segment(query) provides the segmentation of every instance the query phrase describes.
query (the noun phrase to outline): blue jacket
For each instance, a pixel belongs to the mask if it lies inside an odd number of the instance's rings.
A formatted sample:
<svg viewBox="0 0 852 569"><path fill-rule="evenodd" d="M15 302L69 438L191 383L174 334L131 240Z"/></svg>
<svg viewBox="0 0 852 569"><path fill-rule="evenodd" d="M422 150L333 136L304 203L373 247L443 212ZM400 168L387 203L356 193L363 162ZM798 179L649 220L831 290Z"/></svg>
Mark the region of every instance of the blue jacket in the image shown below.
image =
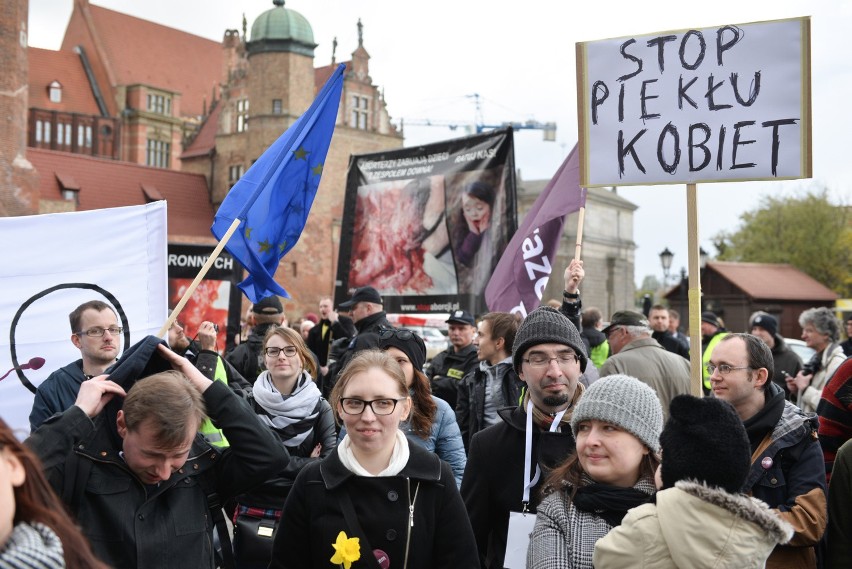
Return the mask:
<svg viewBox="0 0 852 569"><path fill-rule="evenodd" d="M781 417L768 436L768 445L754 457L744 490L780 512L780 516L794 527L795 533L789 544L776 547L767 562L767 567L807 567L811 561L815 560L813 547L820 541L827 524L827 510L825 484L825 471L821 448L817 438L818 421L815 415L805 413L789 402L785 402ZM783 391L772 383L769 396L783 396Z"/></svg>
<svg viewBox="0 0 852 569"><path fill-rule="evenodd" d="M29 418L32 433L47 419L57 413L63 412L75 403L81 384L87 379L83 372L82 358L53 372L38 386Z"/></svg>

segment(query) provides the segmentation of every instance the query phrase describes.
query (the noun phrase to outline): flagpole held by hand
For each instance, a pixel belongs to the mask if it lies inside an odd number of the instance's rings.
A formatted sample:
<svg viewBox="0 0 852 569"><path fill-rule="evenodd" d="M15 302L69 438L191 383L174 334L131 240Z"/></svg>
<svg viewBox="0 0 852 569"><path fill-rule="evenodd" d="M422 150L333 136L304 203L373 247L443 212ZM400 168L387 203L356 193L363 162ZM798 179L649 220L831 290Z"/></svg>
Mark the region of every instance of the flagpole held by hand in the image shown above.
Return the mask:
<svg viewBox="0 0 852 569"><path fill-rule="evenodd" d="M164 325L158 332L157 337L163 337L165 333L169 330L179 314L182 310L202 280L218 257L228 241L241 223L241 219L238 218L233 220L231 225L217 245L188 288L178 303L172 311Z"/></svg>

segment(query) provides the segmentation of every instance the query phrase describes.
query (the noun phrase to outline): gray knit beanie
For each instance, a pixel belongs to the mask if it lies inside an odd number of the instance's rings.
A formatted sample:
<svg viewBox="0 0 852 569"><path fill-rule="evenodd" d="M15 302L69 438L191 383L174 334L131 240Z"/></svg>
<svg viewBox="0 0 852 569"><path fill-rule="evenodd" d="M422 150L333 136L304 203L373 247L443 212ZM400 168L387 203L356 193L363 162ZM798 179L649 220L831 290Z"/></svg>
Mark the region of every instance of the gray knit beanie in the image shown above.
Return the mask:
<svg viewBox="0 0 852 569"><path fill-rule="evenodd" d="M579 357L581 371L585 371L587 360L585 346L577 329L567 317L557 310L548 306L542 306L530 312L520 325L516 334L512 349L515 372L521 373L521 361L526 350L536 345L548 343L562 344L572 348Z"/></svg>
<svg viewBox="0 0 852 569"><path fill-rule="evenodd" d="M570 421L573 433L576 439L579 422L590 420L598 420L618 426L634 435L644 444L657 454L660 449L659 437L663 426L663 416L660 402L654 390L636 378L619 374L600 378L589 386L582 395Z"/></svg>

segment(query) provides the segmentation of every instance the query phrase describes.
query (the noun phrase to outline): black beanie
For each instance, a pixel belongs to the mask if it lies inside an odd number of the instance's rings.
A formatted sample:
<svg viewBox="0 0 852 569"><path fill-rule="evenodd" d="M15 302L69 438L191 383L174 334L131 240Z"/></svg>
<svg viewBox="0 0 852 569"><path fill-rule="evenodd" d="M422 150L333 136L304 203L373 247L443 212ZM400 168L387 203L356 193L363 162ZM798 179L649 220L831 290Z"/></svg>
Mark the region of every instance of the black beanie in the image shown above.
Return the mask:
<svg viewBox="0 0 852 569"><path fill-rule="evenodd" d="M415 333L407 329L395 330L382 329L379 333L379 348L384 351L388 348L393 347L398 349L405 353L413 365L414 369L422 371L426 360L426 349L424 341Z"/></svg>
<svg viewBox="0 0 852 569"><path fill-rule="evenodd" d="M660 436L660 443L662 447L662 461L661 474L664 489L674 487L676 481L691 480L722 488L730 493L739 493L743 487L750 468L751 456L750 444L741 420L729 403L715 398L700 398L689 395L679 395L672 399L669 410L669 417Z"/></svg>
<svg viewBox="0 0 852 569"><path fill-rule="evenodd" d="M585 371L587 360L585 346L577 329L567 317L557 310L548 306L543 306L534 310L523 320L518 329L512 349L514 369L520 374L521 368L521 361L525 352L531 347L541 344L552 343L562 344L571 347L579 358L581 371Z"/></svg>

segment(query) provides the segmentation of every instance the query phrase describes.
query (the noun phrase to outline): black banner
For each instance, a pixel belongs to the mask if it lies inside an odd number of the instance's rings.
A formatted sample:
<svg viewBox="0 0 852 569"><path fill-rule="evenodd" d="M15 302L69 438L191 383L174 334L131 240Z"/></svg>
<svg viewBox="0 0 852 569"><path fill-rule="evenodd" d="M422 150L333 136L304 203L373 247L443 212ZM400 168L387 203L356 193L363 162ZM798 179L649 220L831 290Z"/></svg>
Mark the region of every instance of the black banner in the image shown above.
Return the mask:
<svg viewBox="0 0 852 569"><path fill-rule="evenodd" d="M184 328L186 335L191 338L195 337L199 325L206 320L218 325L217 350L221 353L235 346L234 338L241 332L241 292L236 285L242 280L243 268L227 253L223 251L216 260L178 316L178 321ZM179 244L170 244L168 246L168 298L170 310L176 306L214 249L215 246Z"/></svg>
<svg viewBox="0 0 852 569"><path fill-rule="evenodd" d="M516 229L516 192L512 128L432 144L386 152L351 157L348 172L335 298L336 305L348 299L357 287L372 285L382 294L386 311L392 313L433 313L464 309L476 314L485 312L484 289L503 251Z"/></svg>

